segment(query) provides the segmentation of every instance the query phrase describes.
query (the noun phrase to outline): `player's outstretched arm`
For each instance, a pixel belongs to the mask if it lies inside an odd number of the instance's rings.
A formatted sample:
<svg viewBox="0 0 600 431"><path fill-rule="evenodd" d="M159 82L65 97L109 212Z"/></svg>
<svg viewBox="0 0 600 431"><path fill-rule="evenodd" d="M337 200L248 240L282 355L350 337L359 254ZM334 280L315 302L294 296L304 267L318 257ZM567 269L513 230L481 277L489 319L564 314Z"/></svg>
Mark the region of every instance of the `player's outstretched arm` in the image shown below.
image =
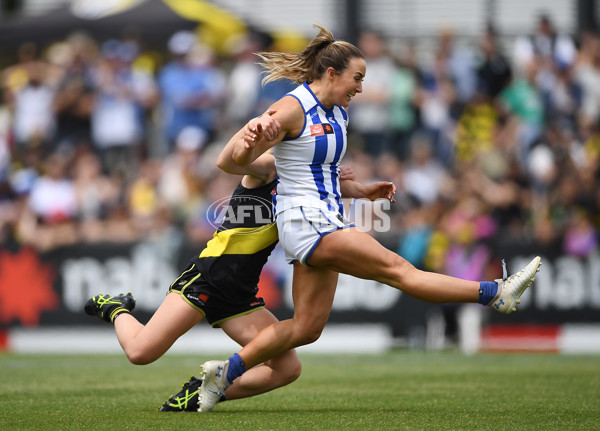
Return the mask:
<svg viewBox="0 0 600 431"><path fill-rule="evenodd" d="M342 197L346 198L367 199L373 201L379 199L386 199L393 203L395 202L394 196L396 189L395 185L391 182L383 181L375 182L368 185L363 185L353 180L345 180L340 182Z"/></svg>

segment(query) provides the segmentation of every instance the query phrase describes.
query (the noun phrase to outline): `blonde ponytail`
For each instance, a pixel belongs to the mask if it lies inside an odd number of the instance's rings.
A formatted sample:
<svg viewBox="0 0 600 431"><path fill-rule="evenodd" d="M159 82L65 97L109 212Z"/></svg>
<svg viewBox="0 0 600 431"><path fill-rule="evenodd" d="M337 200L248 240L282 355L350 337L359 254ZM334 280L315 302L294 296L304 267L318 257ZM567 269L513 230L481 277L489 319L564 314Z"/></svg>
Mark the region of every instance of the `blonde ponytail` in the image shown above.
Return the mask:
<svg viewBox="0 0 600 431"><path fill-rule="evenodd" d="M281 79L287 79L300 84L318 79L329 67L333 67L336 71L341 72L346 68L350 59L355 57L364 58L360 50L348 42L335 40L332 33L323 26L313 25L320 30L317 35L309 44L305 50L298 54L279 52L262 52L257 54L261 61L260 63L264 70L263 84Z"/></svg>

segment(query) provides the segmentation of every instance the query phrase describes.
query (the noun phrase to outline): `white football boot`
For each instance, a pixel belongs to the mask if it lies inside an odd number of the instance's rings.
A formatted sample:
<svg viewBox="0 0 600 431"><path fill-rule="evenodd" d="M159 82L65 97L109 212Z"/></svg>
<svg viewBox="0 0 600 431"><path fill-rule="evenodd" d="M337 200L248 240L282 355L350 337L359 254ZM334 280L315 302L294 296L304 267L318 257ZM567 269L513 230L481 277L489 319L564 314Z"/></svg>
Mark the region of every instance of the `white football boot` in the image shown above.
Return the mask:
<svg viewBox="0 0 600 431"><path fill-rule="evenodd" d="M230 385L226 378L229 365L229 361L218 361L207 361L201 366L202 370L201 376L202 382L200 389L198 400L198 412L210 412L220 400L225 393L225 391Z"/></svg>
<svg viewBox="0 0 600 431"><path fill-rule="evenodd" d="M503 278L494 280L498 285L498 294L487 305L500 312L505 314L509 314L516 310L516 305L521 303L519 298L532 283L537 272L539 272L542 263L540 257L536 256L527 266L520 271L508 277L504 260L502 260L503 268Z"/></svg>

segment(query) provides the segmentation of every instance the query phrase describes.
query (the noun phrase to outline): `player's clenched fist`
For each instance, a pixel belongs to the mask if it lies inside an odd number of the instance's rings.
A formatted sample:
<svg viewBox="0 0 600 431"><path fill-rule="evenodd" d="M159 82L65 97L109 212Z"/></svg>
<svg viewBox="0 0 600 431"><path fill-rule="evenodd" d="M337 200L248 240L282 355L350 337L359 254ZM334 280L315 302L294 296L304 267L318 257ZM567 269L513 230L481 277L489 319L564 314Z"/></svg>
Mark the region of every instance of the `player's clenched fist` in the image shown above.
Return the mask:
<svg viewBox="0 0 600 431"><path fill-rule="evenodd" d="M248 122L244 130L244 140L246 148L253 148L258 141L263 137L269 141L275 140L281 131L281 126L278 120L277 120L271 116L277 111L272 110L268 110L265 115L253 119Z"/></svg>

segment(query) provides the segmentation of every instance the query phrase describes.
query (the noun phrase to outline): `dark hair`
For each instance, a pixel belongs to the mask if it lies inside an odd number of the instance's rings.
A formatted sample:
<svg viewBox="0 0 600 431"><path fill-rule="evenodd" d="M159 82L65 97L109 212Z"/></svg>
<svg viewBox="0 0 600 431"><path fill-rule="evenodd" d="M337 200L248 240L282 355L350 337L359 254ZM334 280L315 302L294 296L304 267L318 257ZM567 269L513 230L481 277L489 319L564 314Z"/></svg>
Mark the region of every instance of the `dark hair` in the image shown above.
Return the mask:
<svg viewBox="0 0 600 431"><path fill-rule="evenodd" d="M261 60L261 64L265 71L265 76L262 80L263 84L280 79L288 79L299 84L316 80L330 67L339 72L345 70L352 58L364 58L362 52L355 46L348 42L335 40L331 32L323 26L313 25L320 30L318 34L309 44L305 50L300 53L266 52L256 54Z"/></svg>

